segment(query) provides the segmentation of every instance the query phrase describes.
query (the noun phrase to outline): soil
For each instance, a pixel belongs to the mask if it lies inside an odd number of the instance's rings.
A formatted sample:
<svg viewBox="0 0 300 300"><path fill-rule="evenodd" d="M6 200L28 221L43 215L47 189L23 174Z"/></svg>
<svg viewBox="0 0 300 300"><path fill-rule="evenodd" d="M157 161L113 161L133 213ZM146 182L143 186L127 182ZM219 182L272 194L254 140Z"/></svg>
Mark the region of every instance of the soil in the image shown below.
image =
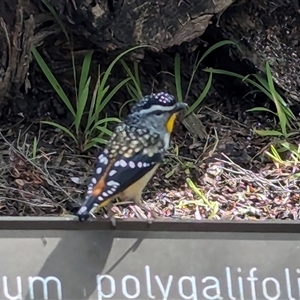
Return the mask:
<svg viewBox="0 0 300 300"><path fill-rule="evenodd" d="M268 129L275 127L274 117L265 113L250 113L245 110L261 105L262 101L272 109L272 104L259 93L249 94L250 88L239 81L223 76L215 76L211 90L195 113L205 126L209 138L201 140L190 132L178 121L165 162L144 191L143 198L150 207L166 218L219 219L244 219L248 220L281 219L299 219L300 184L298 178L300 170L299 165L278 165L269 160L265 153L275 138L257 136L253 131L253 127ZM96 156L101 147L82 153L75 143L63 134L52 127L42 125L40 121L50 119L71 127L72 119L66 108L52 89L36 64L32 63L30 76L31 90L21 98L17 98L4 109L1 120L0 145L0 216L29 216L62 215L74 214L78 209L86 191L87 182L92 174ZM167 72L173 72L174 53L181 52L182 80L183 90L186 90L198 49L202 53L209 46L199 39L194 41L193 45L187 44L167 50L160 54L146 53L145 58L139 63L143 94L164 90L175 93L174 80ZM54 61L48 62L65 90L71 97L74 93L70 60L66 62ZM190 105L202 91L207 81L207 73L201 70L207 67L215 67L218 60L212 55L200 67L193 84L187 101ZM133 204L116 202L114 208L116 218L146 218L150 217ZM109 116L118 116L120 107L130 97L124 88L107 107L105 113ZM242 70L245 74L254 70L244 62L232 62L225 46L220 54L229 65L235 64L237 72ZM121 66L116 66L109 80L113 87L123 75ZM107 61L112 61L111 56L96 54L95 58L104 71ZM196 185L201 195L196 194L187 183L188 177ZM38 140L36 157L33 152L34 137ZM99 212L100 217L107 218L105 209ZM299 138L294 138L293 143L300 144Z"/></svg>

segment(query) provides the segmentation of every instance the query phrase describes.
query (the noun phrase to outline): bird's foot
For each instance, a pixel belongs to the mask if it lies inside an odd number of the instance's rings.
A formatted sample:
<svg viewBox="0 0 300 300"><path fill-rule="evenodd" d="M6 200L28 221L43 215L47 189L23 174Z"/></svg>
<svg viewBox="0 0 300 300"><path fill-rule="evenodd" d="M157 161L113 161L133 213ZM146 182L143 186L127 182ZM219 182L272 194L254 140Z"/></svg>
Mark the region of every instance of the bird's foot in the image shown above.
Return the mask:
<svg viewBox="0 0 300 300"><path fill-rule="evenodd" d="M116 227L116 218L114 216L110 216L110 220L112 224L113 227Z"/></svg>
<svg viewBox="0 0 300 300"><path fill-rule="evenodd" d="M107 214L111 222L113 227L116 227L116 219L114 215L114 212L112 211L113 205L114 204L110 203L107 206Z"/></svg>

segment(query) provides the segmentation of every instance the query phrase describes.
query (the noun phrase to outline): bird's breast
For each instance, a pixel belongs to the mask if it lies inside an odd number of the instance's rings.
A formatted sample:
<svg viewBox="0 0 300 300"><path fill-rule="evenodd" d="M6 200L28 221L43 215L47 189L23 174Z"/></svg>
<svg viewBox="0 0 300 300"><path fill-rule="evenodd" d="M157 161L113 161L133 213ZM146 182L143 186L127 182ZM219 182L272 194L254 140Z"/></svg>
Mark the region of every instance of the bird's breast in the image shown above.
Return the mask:
<svg viewBox="0 0 300 300"><path fill-rule="evenodd" d="M143 190L146 186L150 180L153 176L159 166L159 164L156 164L151 170L138 180L121 193L120 194L120 198L121 198L126 201L127 200L135 199L139 199L141 196Z"/></svg>

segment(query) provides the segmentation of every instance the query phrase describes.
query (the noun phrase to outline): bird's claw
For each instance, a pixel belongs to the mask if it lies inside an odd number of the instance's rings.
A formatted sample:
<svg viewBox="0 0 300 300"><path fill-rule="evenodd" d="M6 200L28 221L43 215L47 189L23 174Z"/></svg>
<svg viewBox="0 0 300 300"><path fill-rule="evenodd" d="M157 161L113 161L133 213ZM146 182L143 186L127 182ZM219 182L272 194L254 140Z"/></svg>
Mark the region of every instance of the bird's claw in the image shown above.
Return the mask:
<svg viewBox="0 0 300 300"><path fill-rule="evenodd" d="M116 227L116 220L114 216L113 216L109 218L111 219L110 220L113 227Z"/></svg>

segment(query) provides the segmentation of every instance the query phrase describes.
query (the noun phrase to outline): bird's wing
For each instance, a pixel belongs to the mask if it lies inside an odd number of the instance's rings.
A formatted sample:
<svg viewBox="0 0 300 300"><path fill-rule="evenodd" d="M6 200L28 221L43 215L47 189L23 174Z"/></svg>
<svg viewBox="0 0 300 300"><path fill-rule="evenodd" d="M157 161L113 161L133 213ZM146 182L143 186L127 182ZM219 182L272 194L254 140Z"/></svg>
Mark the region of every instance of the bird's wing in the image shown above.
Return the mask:
<svg viewBox="0 0 300 300"><path fill-rule="evenodd" d="M163 143L158 135L148 135L144 132L144 136L138 135L128 137L124 132L118 132L112 140L98 157L93 178L91 180L83 206L82 211L88 212L92 210L94 206L99 205L103 206L106 205L107 201L127 188L147 173L159 163L161 163L164 155L163 147Z"/></svg>

